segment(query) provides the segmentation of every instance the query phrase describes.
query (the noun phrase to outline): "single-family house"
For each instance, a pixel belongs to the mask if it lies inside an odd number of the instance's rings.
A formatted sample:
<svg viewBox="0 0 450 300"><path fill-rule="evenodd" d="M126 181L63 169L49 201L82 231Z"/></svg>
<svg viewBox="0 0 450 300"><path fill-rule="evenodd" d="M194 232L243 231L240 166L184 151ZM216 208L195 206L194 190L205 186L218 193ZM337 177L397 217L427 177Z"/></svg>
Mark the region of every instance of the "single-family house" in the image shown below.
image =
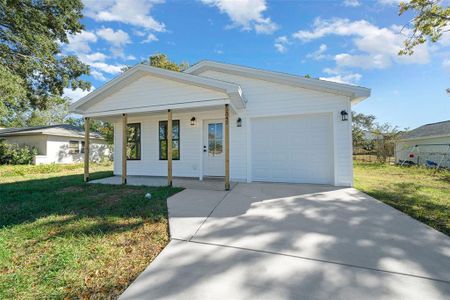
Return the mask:
<svg viewBox="0 0 450 300"><path fill-rule="evenodd" d="M402 164L406 163L410 164L412 163L420 165L435 166L450 168L450 120L427 124L406 132L401 135L395 144L395 158L397 163Z"/></svg>
<svg viewBox="0 0 450 300"><path fill-rule="evenodd" d="M133 175L150 176L167 176L169 186L173 177L194 177L200 180L209 177L224 177L225 189L229 189L230 180L247 182L258 181L327 184L339 186L351 186L353 179L352 159L351 106L369 97L370 90L362 87L297 76L211 61L201 61L181 73L140 64L130 69L73 104L70 111L83 115L87 124L91 118L108 121L114 123L114 174L122 176L122 182L126 183L127 176Z"/></svg>
<svg viewBox="0 0 450 300"><path fill-rule="evenodd" d="M26 145L35 148L38 153L34 159L34 164L65 163L69 163L82 162L84 154L84 145L85 133L83 129L72 125L64 124L56 125L16 128L4 128L0 129L0 139L13 144ZM105 158L109 158L112 153L111 148L100 134L92 132L90 136L91 143L89 152L91 161L99 161Z"/></svg>

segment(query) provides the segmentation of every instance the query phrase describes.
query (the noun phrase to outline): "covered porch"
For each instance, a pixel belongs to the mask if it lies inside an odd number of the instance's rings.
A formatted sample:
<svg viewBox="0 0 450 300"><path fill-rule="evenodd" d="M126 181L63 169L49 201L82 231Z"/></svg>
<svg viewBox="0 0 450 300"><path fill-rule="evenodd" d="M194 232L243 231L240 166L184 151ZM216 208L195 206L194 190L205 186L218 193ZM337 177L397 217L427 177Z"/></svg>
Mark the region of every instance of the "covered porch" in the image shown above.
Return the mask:
<svg viewBox="0 0 450 300"><path fill-rule="evenodd" d="M243 122L239 116L245 106L245 102L240 86L211 79L144 66L138 66L128 71L114 81L77 102L72 111L81 113L85 121L84 181L89 182L89 136L90 120L97 119L114 124L114 177L106 180L113 184L124 184L163 185L173 186L175 181L177 186L192 185L192 181L181 177L196 178L201 181L208 177L216 177L203 185L215 189L221 181L222 189L231 190L230 175L230 115L233 115L233 123Z"/></svg>

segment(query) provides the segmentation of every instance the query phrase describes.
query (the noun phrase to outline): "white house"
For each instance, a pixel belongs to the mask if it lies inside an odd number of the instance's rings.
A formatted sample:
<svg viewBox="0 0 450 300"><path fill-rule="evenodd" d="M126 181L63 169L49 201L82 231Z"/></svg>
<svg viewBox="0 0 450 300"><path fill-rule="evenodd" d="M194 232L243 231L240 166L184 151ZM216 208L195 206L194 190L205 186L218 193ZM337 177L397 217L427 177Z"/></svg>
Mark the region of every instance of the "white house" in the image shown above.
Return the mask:
<svg viewBox="0 0 450 300"><path fill-rule="evenodd" d="M395 158L397 163L411 163L423 165L436 166L450 168L450 120L423 125L413 130L407 132L402 135L395 145Z"/></svg>
<svg viewBox="0 0 450 300"><path fill-rule="evenodd" d="M202 178L216 176L224 177L226 188L230 181L260 181L329 184L340 186L351 186L353 178L352 163L351 106L370 96L370 90L366 88L245 67L209 61L201 61L183 72L175 72L144 65L138 65L71 105L71 112L82 114L86 119L93 118L114 122L115 132L114 174L121 175L124 183L127 175L168 176L169 185L173 176ZM172 125L172 136L166 134ZM123 124L127 124L128 130L124 131ZM172 152L166 149L172 145ZM126 157L123 149L128 149ZM127 142L123 143L125 133Z"/></svg>
<svg viewBox="0 0 450 300"><path fill-rule="evenodd" d="M73 163L83 161L84 149L84 131L78 127L66 124L56 125L19 128L4 128L0 129L0 140L5 140L6 142L33 147L37 149L38 153L34 160L34 164L63 163ZM111 153L110 147L102 137L97 133L91 133L90 136L92 140L90 147L90 161L99 161L104 157L109 157Z"/></svg>

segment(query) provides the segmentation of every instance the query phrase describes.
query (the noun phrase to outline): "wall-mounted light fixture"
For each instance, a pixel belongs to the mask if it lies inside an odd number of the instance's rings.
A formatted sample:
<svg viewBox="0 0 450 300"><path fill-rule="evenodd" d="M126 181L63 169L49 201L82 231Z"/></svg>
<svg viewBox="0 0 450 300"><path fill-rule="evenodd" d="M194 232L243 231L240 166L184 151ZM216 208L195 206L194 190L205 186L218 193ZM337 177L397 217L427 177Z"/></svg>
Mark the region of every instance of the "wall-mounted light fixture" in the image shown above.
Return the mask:
<svg viewBox="0 0 450 300"><path fill-rule="evenodd" d="M239 116L238 118L237 121L236 125L237 123L237 127L242 127L242 120Z"/></svg>
<svg viewBox="0 0 450 300"><path fill-rule="evenodd" d="M194 117L193 116L190 120L190 124L191 126L195 126L196 122L196 118Z"/></svg>
<svg viewBox="0 0 450 300"><path fill-rule="evenodd" d="M347 121L348 119L348 114L346 110L342 110L340 113L341 115L342 121Z"/></svg>

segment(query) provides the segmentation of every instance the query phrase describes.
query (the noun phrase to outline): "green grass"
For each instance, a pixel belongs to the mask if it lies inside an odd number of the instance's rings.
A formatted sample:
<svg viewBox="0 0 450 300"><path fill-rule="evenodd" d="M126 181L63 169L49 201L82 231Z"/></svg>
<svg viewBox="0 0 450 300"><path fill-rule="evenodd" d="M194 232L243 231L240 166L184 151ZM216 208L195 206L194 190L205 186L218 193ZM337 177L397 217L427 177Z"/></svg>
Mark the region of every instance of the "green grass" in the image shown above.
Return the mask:
<svg viewBox="0 0 450 300"><path fill-rule="evenodd" d="M437 171L421 167L405 167L383 164L355 162L354 174L355 176L355 187L360 190L407 214L416 219L450 236L450 171Z"/></svg>
<svg viewBox="0 0 450 300"><path fill-rule="evenodd" d="M163 186L158 188L84 184L82 180L82 165L48 165L46 166L0 166L0 299L39 299L88 298L93 299L116 298L156 256L169 241L166 198L180 190ZM90 178L94 179L113 175L110 166L93 165ZM148 200L143 197L148 192L152 192L152 200Z"/></svg>

